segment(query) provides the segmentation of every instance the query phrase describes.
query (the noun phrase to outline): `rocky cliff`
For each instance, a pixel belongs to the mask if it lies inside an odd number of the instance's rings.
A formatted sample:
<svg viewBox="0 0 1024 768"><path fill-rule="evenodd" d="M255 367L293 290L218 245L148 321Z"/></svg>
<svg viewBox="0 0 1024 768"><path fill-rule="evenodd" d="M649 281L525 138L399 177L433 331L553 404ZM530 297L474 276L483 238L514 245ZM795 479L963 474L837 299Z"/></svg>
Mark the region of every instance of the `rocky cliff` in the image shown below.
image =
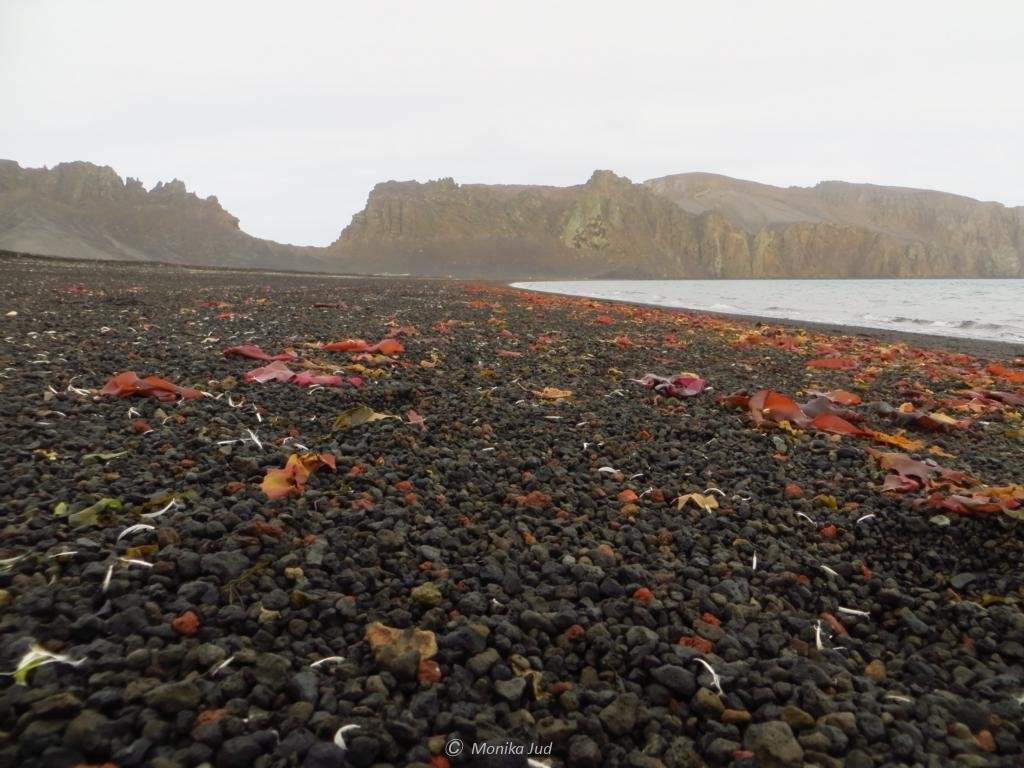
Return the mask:
<svg viewBox="0 0 1024 768"><path fill-rule="evenodd" d="M707 174L686 174L635 184L608 171L599 171L584 185L563 188L460 185L449 179L427 183L391 182L375 187L364 209L329 250L351 269L518 279L610 277L663 278L822 277L1024 277L1024 210L937 192L830 182L808 189L784 189Z"/></svg>
<svg viewBox="0 0 1024 768"><path fill-rule="evenodd" d="M598 171L584 184L568 187L458 184L451 179L427 182L385 182L372 189L366 206L328 249L284 245L248 236L214 198L199 199L178 180L146 190L137 180L120 178L111 168L71 162L51 169L22 169L16 162L0 161L0 249L71 257L165 261L199 265L505 279L825 277L1024 277L1024 210L939 192L827 181L811 188L780 188L708 174L680 174L636 184L609 171Z"/></svg>
<svg viewBox="0 0 1024 768"><path fill-rule="evenodd" d="M350 270L384 269L398 273L520 279L614 277L681 277L728 276L742 271L748 236L718 213L690 215L667 198L608 171L597 171L586 184L570 187L460 185L449 179L425 183L391 182L377 185L371 193L366 208L355 217L330 249Z"/></svg>
<svg viewBox="0 0 1024 768"><path fill-rule="evenodd" d="M223 209L215 197L202 199L187 191L184 182L160 183L148 191L135 178L123 180L113 169L84 162L63 163L51 169L27 169L11 161L0 161L0 249L65 257L166 262L212 266L314 270L328 269L321 249L285 245L252 237L239 229L239 220Z"/></svg>

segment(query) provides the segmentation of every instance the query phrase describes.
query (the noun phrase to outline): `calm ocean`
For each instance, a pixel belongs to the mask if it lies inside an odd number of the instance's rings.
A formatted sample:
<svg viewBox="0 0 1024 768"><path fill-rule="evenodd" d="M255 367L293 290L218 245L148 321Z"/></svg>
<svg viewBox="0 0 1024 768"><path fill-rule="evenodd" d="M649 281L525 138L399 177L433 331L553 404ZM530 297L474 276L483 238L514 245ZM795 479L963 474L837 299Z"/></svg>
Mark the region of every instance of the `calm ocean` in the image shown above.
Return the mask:
<svg viewBox="0 0 1024 768"><path fill-rule="evenodd" d="M816 322L1024 344L1024 280L970 279L878 280L679 280L555 281L516 283L518 288L699 310L791 320Z"/></svg>

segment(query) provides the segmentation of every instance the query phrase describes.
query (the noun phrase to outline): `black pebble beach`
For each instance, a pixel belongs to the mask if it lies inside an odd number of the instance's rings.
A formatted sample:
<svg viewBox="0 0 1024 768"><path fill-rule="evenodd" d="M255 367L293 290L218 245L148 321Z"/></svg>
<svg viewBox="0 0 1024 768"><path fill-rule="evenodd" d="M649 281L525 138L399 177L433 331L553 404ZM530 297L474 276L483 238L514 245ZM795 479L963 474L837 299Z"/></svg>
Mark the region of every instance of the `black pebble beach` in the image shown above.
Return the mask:
<svg viewBox="0 0 1024 768"><path fill-rule="evenodd" d="M1024 544L1018 519L1003 513L965 515L921 505L922 493L884 492L873 441L781 425L754 426L747 412L716 399L739 390L771 389L801 400L806 390L851 390L867 401L940 403L967 386L948 372L958 367L980 377L993 360L1016 372L1015 354L907 353L908 342L836 335L449 281L333 277L2 257L0 269L0 672L0 766L234 767L507 766L763 767L1014 766L1024 765ZM1020 405L967 414L970 426L939 433L905 431L924 446L910 454L1003 487L1024 482ZM359 378L360 387L247 381L244 373L267 364L222 353L247 342L272 355L292 349L291 370ZM126 370L204 392L181 401L100 395L105 383ZM334 456L290 495L270 500L260 487L267 472L306 452ZM630 380L687 372L708 382L695 396L666 397ZM405 350L389 357L325 350L315 344L348 339L399 340ZM858 358L858 370L808 368L828 343ZM338 416L360 403L390 418L338 425ZM13 674L34 644L55 656L17 677ZM739 343L748 333L796 339L780 345ZM871 428L894 433L893 425L869 415ZM458 757L444 752L452 738L466 745ZM1020 392L1013 379L988 387Z"/></svg>

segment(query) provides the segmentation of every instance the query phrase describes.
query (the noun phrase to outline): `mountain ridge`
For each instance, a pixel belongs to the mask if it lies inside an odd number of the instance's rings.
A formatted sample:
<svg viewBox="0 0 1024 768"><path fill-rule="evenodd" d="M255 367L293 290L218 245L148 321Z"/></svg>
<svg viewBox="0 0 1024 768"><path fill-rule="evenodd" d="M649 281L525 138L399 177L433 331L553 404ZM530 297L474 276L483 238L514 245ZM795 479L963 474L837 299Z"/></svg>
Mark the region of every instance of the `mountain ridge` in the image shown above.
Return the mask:
<svg viewBox="0 0 1024 768"><path fill-rule="evenodd" d="M364 208L327 248L286 245L249 236L214 196L199 198L177 179L146 189L136 179L120 177L113 169L85 162L63 163L51 169L24 169L14 161L0 161L0 249L62 256L157 261L196 265L495 279L842 277L1024 277L1024 209L937 191L825 180L812 187L780 187L703 172L670 175L635 183L610 171L598 170L585 183L571 186L458 184L450 178L427 181L386 181L373 186Z"/></svg>
<svg viewBox="0 0 1024 768"><path fill-rule="evenodd" d="M240 230L238 219L223 209L215 195L203 199L188 191L183 181L159 182L148 192L137 178L122 178L112 168L81 161L62 163L51 169L22 168L14 161L0 160L0 247L11 251L106 260L152 261L232 267L282 267L282 263L325 271L320 248L286 245L253 237Z"/></svg>

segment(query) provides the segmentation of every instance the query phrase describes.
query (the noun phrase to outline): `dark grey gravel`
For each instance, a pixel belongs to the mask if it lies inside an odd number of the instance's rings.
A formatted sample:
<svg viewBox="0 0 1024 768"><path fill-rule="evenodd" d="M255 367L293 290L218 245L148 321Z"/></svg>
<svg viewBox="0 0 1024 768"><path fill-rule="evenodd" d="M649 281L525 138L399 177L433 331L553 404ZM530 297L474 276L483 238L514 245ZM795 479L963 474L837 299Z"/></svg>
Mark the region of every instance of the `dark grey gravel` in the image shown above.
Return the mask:
<svg viewBox="0 0 1024 768"><path fill-rule="evenodd" d="M838 336L798 337L796 352L775 328L438 281L360 280L1 257L0 317L0 376L0 561L25 556L0 567L0 670L11 671L33 640L82 663L45 665L30 672L26 686L0 676L0 768L114 763L122 768L430 766L448 740L552 746L543 764L587 767L1021 765L1023 744L1020 697L1024 691L1023 536L1009 516L958 516L941 527L907 495L884 493L868 439L753 428L745 414L716 403L716 395L765 387L788 393L845 388L874 400L936 408L964 388L963 366L984 377L986 360L908 354L859 383L850 372L807 369L806 360L852 343ZM991 411L968 428L939 435L908 429L907 434L952 454L951 460L924 449L917 455L1002 485L1020 481L1019 409ZM362 388L246 382L244 373L265 363L222 356L221 349L250 341L273 355L290 346L320 372L362 377ZM303 494L268 501L258 483L302 446L335 456L338 467L313 473ZM96 396L109 377L129 369L214 394L180 403ZM700 372L715 389L684 400L658 397L628 379L683 370ZM430 661L416 649L370 649L366 631L373 622L430 633L439 649ZM373 343L393 333L407 348L391 362L306 347L311 342L363 337ZM337 415L359 402L395 418L333 430ZM106 498L122 502L100 512L95 525L75 527L70 517ZM525 756L477 759L466 753L450 765L525 765ZM720 506L708 511L674 501L689 493L712 493ZM893 431L893 425L864 408L871 429ZM571 399L543 398L544 387L572 390ZM116 539L127 526L141 521L156 527ZM348 724L346 752L333 745L334 734ZM747 347L737 341L753 331L766 343Z"/></svg>

